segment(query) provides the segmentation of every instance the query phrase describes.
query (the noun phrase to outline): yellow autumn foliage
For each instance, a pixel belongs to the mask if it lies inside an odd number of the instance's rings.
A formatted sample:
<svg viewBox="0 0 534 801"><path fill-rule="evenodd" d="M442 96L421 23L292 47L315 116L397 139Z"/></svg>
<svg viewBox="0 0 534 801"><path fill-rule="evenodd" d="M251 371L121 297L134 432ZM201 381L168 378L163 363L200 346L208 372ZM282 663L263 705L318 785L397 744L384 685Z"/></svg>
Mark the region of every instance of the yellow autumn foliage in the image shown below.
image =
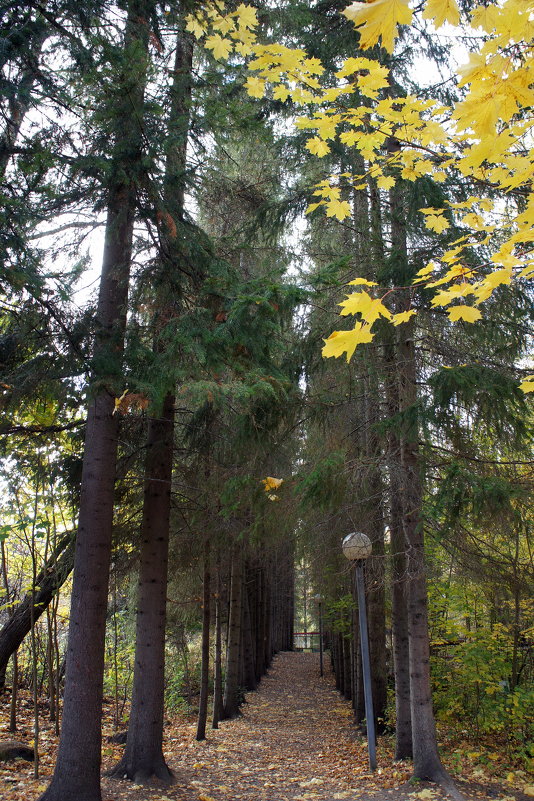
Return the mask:
<svg viewBox="0 0 534 801"><path fill-rule="evenodd" d="M481 43L458 70L457 81L465 91L460 101L448 107L412 94L401 98L388 97L389 70L374 57L348 57L338 68L325 89L318 78L326 69L317 58L309 58L305 50L260 42L256 35L257 20L254 9L244 4L227 13L220 3L209 3L188 18L187 27L218 58L250 52L248 67L254 75L245 85L252 98L267 94L308 107L310 112L296 121L297 127L313 132L305 147L319 159L330 152L332 139L359 151L365 162L364 174L331 176L317 186L318 200L309 205L308 213L322 207L328 216L342 220L351 215L351 206L341 195L341 187L365 188L368 174L373 176L380 190L390 189L397 175L412 182L427 174L440 183L449 175L462 177L483 190L463 204L448 203L448 209L424 210L426 228L438 235L451 226L451 218L471 231L443 252L441 258L419 271L414 282L428 288L440 287L433 306L447 304L461 297L463 303L448 310L451 321L475 322L482 316L479 307L501 285L530 279L534 273L534 136L534 73L533 66L534 14L531 0L507 0L489 5L481 0L461 16L456 0L425 0L413 10L407 0L373 0L350 3L342 13L353 22L360 40L354 44L364 51L379 44L391 53L401 26L428 19L436 29L444 24L463 25L467 36ZM325 341L324 356L351 355L357 345L372 340L371 326L381 316L400 326L405 318L380 311L381 299L352 299L342 303L343 314L358 313L361 319L351 331L335 332ZM491 259L482 272L462 266L466 250L482 245L491 249ZM516 193L522 201L495 206L482 193L487 184L512 200ZM366 97L362 105L347 103L346 98ZM523 391L534 391L530 379L521 384Z"/></svg>

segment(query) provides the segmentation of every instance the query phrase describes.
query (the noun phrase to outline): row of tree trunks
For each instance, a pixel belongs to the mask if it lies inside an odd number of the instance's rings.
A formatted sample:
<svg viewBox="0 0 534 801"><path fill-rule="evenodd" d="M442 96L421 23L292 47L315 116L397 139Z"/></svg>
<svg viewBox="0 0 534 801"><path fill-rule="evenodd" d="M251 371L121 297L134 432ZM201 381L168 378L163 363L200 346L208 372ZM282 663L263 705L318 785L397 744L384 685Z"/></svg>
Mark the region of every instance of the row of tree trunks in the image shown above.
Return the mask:
<svg viewBox="0 0 534 801"><path fill-rule="evenodd" d="M175 423L175 389L173 380L168 378L162 404L153 404L148 426L137 603L135 664L131 707L125 754L110 774L117 778L128 778L135 782L146 783L154 777L166 783L173 783L174 777L166 763L162 750L163 730L165 674L165 648L168 564ZM177 36L173 77L170 94L169 130L162 203L163 211L179 222L183 221L187 146L190 118L193 49L190 35L186 35L183 20ZM156 358L165 352L166 344L165 327L180 314L181 294L181 272L180 252L174 248L171 237L161 232L159 260L156 273L155 309L152 320L154 332L153 351ZM203 607L209 619L210 574L209 569L209 539L206 533L204 583L209 603ZM205 712L207 686L201 696L201 706Z"/></svg>
<svg viewBox="0 0 534 801"><path fill-rule="evenodd" d="M417 356L415 344L415 324L412 320L398 328L396 334L385 332L382 337L382 361L379 365L360 364L359 433L354 444L355 459L363 475L356 487L362 511L362 528L373 541L373 554L366 565L366 585L375 713L379 719L384 714L386 697L385 630L385 577L384 514L387 518L391 536L393 641L397 720L396 758L414 757L414 775L419 778L442 781L447 779L439 760L430 688L428 624L423 530L421 511L423 493L417 417ZM357 238L353 244L361 275L371 280L377 277L369 271L384 263L381 197L371 180L367 201L357 193L354 199L355 230L363 230L367 220L371 230L370 245ZM352 664L348 660L347 637L339 633L332 636L332 656L337 688L348 698L352 698L356 720L360 723L362 715L359 647L356 622L351 620ZM401 281L405 285L410 271L406 238L403 188L397 185L390 191L388 214L391 226L391 257ZM379 439L374 433L383 413L375 405L380 393L377 381L384 385L388 418L401 418L401 426L391 427L386 439ZM398 311L410 309L411 298L407 293L400 300ZM390 486L384 487L385 465Z"/></svg>
<svg viewBox="0 0 534 801"><path fill-rule="evenodd" d="M291 650L293 637L293 587L294 585L292 547L255 548L247 544L244 538L233 543L229 568L230 573L228 585L226 627L223 626L224 610L220 557L216 563L217 584L215 593L207 593L207 578L212 572L205 561L202 675L207 677L211 618L215 620L214 630L215 642L213 727L217 729L219 721L237 716L246 691L254 690L272 662L273 656L278 650ZM197 733L197 739L204 739L207 713L207 681L205 703L202 692ZM226 650L224 687L221 680L224 627L226 635ZM214 608L214 616L206 611L211 602Z"/></svg>

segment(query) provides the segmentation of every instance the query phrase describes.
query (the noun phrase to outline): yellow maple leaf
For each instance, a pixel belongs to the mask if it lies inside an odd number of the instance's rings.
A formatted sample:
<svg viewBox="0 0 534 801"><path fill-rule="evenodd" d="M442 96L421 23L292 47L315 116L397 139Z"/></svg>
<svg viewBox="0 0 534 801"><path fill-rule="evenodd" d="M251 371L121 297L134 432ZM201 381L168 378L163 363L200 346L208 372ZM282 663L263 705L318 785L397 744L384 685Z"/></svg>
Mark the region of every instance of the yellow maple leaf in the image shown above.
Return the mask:
<svg viewBox="0 0 534 801"><path fill-rule="evenodd" d="M229 40L224 38L219 34L214 34L206 38L205 47L208 49L212 50L213 54L216 59L223 59L227 58L233 47L232 42Z"/></svg>
<svg viewBox="0 0 534 801"><path fill-rule="evenodd" d="M450 320L454 322L461 320L471 323L474 323L482 317L481 311L471 306L462 305L458 306L455 306L450 309L448 313Z"/></svg>
<svg viewBox="0 0 534 801"><path fill-rule="evenodd" d="M359 28L360 38L359 46L363 50L373 46L381 39L382 46L392 54L397 33L397 25L407 25L411 23L413 13L405 0L373 0L367 3L354 2L342 12L347 18L354 22L355 26Z"/></svg>
<svg viewBox="0 0 534 801"><path fill-rule="evenodd" d="M326 142L317 136L316 136L306 142L306 147L312 154L317 156L320 158L324 157L326 154L330 152L330 148Z"/></svg>
<svg viewBox="0 0 534 801"><path fill-rule="evenodd" d="M354 129L350 129L352 130L342 132L339 137L340 141L350 147L354 145L359 139L362 133Z"/></svg>
<svg viewBox="0 0 534 801"><path fill-rule="evenodd" d="M204 21L200 21L197 17L192 14L188 14L186 18L186 30L194 35L196 39L201 38L204 34L206 30L206 24Z"/></svg>
<svg viewBox="0 0 534 801"><path fill-rule="evenodd" d="M283 103L287 99L290 93L289 89L285 85L281 84L274 87L273 92L273 98L276 100L281 100Z"/></svg>
<svg viewBox="0 0 534 801"><path fill-rule="evenodd" d="M255 8L241 3L237 8L235 14L240 27L253 28L258 25L257 13Z"/></svg>
<svg viewBox="0 0 534 801"><path fill-rule="evenodd" d="M306 209L305 211L305 215L308 215L319 207L325 204L323 200L318 202L309 204Z"/></svg>
<svg viewBox="0 0 534 801"><path fill-rule="evenodd" d="M495 29L499 22L501 10L492 5L480 5L471 12L471 26L475 28L480 27L488 33L490 33Z"/></svg>
<svg viewBox="0 0 534 801"><path fill-rule="evenodd" d="M436 27L442 26L444 22L448 22L452 25L458 25L460 20L460 16L457 4L455 0L428 0L422 15L426 19L432 19Z"/></svg>
<svg viewBox="0 0 534 801"><path fill-rule="evenodd" d="M351 208L349 202L336 199L327 200L326 207L327 211L326 212L327 217L335 217L340 220L342 220L351 215Z"/></svg>
<svg viewBox="0 0 534 801"><path fill-rule="evenodd" d="M357 323L353 329L348 331L334 331L325 341L322 351L323 358L328 358L332 357L336 358L346 353L347 363L349 362L356 348L360 344L372 342L374 336L371 332L370 327L361 323Z"/></svg>
<svg viewBox="0 0 534 801"><path fill-rule="evenodd" d="M442 215L433 214L426 216L425 222L425 226L429 229L434 231L439 234L450 227L450 225L446 218Z"/></svg>
<svg viewBox="0 0 534 801"><path fill-rule="evenodd" d="M341 315L344 316L348 315L361 314L363 320L371 325L381 316L391 320L391 312L384 305L380 299L374 299L366 291L360 291L349 294L345 300L338 304L342 307Z"/></svg>
<svg viewBox="0 0 534 801"><path fill-rule="evenodd" d="M416 274L412 282L414 284L427 283L432 275L433 272L439 269L439 264L431 260L425 267L420 269Z"/></svg>
<svg viewBox="0 0 534 801"><path fill-rule="evenodd" d="M377 186L382 189L389 189L395 185L395 179L390 176L380 176L377 180Z"/></svg>
<svg viewBox="0 0 534 801"><path fill-rule="evenodd" d="M512 267L506 267L494 271L485 277L484 284L485 284L493 289L500 285L510 285L512 278Z"/></svg>
<svg viewBox="0 0 534 801"><path fill-rule="evenodd" d="M248 77L244 85L248 94L252 97L258 98L262 98L264 96L266 83L265 81L253 76Z"/></svg>
<svg viewBox="0 0 534 801"><path fill-rule="evenodd" d="M259 480L264 484L265 491L268 492L274 489L278 489L280 487L284 480L269 476L264 479Z"/></svg>
<svg viewBox="0 0 534 801"><path fill-rule="evenodd" d="M412 316L416 314L416 312L413 308L404 312L402 312L392 315L391 320L394 326L400 325L408 321Z"/></svg>
<svg viewBox="0 0 534 801"><path fill-rule="evenodd" d="M528 376L520 383L519 388L525 393L529 393L534 392L534 374ZM524 790L525 794L534 796L534 786L532 786L532 793L526 793L526 789Z"/></svg>
<svg viewBox="0 0 534 801"><path fill-rule="evenodd" d="M481 215L474 212L466 213L462 218L462 223L476 230L483 230L487 229L483 218Z"/></svg>
<svg viewBox="0 0 534 801"><path fill-rule="evenodd" d="M220 31L222 35L229 33L235 29L235 22L228 16L219 15L213 19L212 24L213 29Z"/></svg>
<svg viewBox="0 0 534 801"><path fill-rule="evenodd" d="M358 285L373 286L377 286L377 282L373 281L371 281L362 277L358 277L347 283L350 285Z"/></svg>

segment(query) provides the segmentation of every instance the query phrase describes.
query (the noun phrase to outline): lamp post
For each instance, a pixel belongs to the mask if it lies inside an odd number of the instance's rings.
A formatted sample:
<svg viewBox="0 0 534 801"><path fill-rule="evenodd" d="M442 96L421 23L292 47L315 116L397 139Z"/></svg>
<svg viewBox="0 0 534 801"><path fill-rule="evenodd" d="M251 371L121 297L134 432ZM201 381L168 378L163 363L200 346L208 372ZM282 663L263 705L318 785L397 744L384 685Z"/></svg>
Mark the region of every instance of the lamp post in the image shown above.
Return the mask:
<svg viewBox="0 0 534 801"><path fill-rule="evenodd" d="M359 624L364 692L365 710L367 726L367 732L369 763L370 770L374 771L377 767L376 756L376 742L371 681L371 672L369 650L364 582L363 563L371 554L372 546L370 539L364 533L354 532L344 538L342 544L343 553L347 559L355 564L356 581L358 602Z"/></svg>
<svg viewBox="0 0 534 801"><path fill-rule="evenodd" d="M322 609L322 603L323 599L321 594L315 594L314 599L318 605L319 617L319 639L320 661L320 675L322 678L324 674L323 665L323 632Z"/></svg>

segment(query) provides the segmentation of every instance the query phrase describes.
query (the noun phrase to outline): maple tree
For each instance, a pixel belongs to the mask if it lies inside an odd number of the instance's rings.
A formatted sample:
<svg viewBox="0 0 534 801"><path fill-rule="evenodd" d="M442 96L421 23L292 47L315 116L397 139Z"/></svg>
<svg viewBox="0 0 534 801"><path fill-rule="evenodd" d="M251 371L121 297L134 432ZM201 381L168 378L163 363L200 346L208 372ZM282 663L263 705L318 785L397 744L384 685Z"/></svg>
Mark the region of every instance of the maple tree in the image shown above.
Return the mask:
<svg viewBox="0 0 534 801"><path fill-rule="evenodd" d="M489 299L498 287L531 278L534 270L530 246L534 219L532 121L532 52L529 44L534 27L527 0L508 0L499 6L477 6L465 17L474 37L481 28L480 45L459 72L459 86L466 88L459 102L449 106L409 94L403 97L389 96L389 70L376 57L348 57L335 73L335 83L325 88L319 79L326 70L318 58L309 58L304 50L277 44L261 44L253 32L257 25L254 9L241 4L235 12L226 13L223 3L215 3L189 17L188 28L210 48L216 58L226 58L232 52L252 56L247 67L255 73L245 84L250 95L259 98L272 89L272 98L312 107L310 115L296 118L296 127L316 132L305 145L311 153L321 158L330 152L329 141L337 140L355 149L363 156L365 169L360 175L346 172L325 177L313 192L319 199L308 206L308 213L323 206L327 215L342 220L351 214L348 202L341 197L343 184L364 189L366 176L371 174L380 189L389 189L399 176L408 182L429 174L438 183L454 172L472 183L474 194L462 202L449 202L442 208L421 209L427 228L439 233L448 229L454 216L470 230L419 271L414 283L432 289L439 287L432 304L448 308L449 320L473 323L481 318L480 304ZM400 26L412 24L413 12L406 0L373 0L367 3L355 2L343 11L357 29L361 51L380 45L386 51L392 53ZM323 351L325 357L352 356L357 346L374 338L373 326L381 316L400 326L416 309L406 309L400 317L389 310L382 297L373 297L363 289L349 294L342 313L361 316L350 331L334 331L326 341ZM455 0L433 0L417 10L435 25L460 24L460 13ZM476 267L470 266L469 253L483 246L490 249L489 259ZM485 196L487 188L498 189L509 201L500 204ZM534 376L526 376L520 387L526 392L534 391ZM352 95L362 98L359 105L350 105Z"/></svg>

